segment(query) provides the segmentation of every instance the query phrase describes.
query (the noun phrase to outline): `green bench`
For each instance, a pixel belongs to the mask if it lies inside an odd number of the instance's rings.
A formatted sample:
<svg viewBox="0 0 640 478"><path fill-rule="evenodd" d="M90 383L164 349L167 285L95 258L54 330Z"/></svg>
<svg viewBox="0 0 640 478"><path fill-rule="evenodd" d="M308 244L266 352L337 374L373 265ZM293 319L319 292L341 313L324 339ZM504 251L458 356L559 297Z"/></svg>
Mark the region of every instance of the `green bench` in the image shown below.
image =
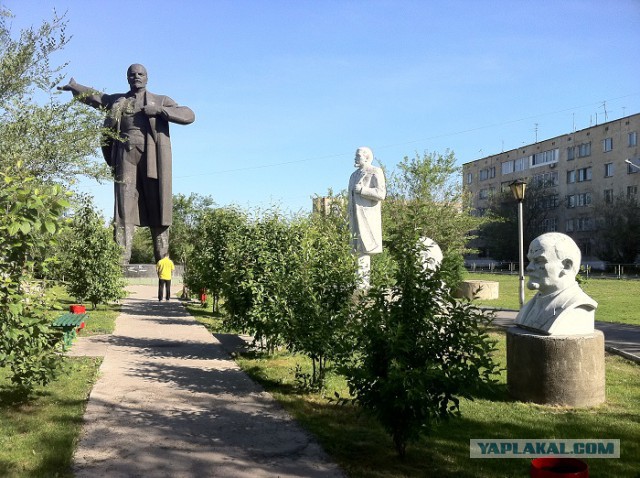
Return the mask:
<svg viewBox="0 0 640 478"><path fill-rule="evenodd" d="M63 336L63 345L65 350L71 346L74 338L81 329L85 327L85 318L87 314L76 314L68 312L55 319L51 326L62 330Z"/></svg>

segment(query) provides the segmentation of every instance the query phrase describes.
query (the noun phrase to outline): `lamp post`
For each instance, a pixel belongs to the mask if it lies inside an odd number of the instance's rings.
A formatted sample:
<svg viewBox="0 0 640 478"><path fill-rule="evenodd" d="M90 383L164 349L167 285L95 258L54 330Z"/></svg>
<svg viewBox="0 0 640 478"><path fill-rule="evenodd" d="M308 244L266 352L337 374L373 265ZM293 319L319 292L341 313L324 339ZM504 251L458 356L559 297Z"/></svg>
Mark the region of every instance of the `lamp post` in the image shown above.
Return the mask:
<svg viewBox="0 0 640 478"><path fill-rule="evenodd" d="M512 193L518 204L518 226L519 248L519 299L520 309L524 304L524 262L523 217L523 206L522 204L524 199L526 186L526 181L519 179L513 182L509 185Z"/></svg>
<svg viewBox="0 0 640 478"><path fill-rule="evenodd" d="M626 159L625 162L626 163L635 168L640 170L640 166L637 165L631 162L630 159Z"/></svg>

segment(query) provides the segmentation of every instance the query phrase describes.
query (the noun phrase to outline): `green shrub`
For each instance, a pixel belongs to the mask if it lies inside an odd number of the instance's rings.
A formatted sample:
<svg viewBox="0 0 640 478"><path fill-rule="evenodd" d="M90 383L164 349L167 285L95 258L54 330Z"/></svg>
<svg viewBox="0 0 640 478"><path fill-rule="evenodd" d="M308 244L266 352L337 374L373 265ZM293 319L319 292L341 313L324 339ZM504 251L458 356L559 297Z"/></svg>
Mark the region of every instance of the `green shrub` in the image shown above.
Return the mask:
<svg viewBox="0 0 640 478"><path fill-rule="evenodd" d="M63 210L69 205L60 187L38 187L32 179L23 177L18 180L5 174L0 173L0 307L0 367L8 367L10 380L26 394L37 384L45 385L53 379L60 364L60 357L56 352L60 337L50 326L50 321L45 312L47 308L44 296L43 283L37 281L33 273L36 268L41 272L46 272L48 266L53 262L53 258L41 259L52 246L60 229L64 224L61 218Z"/></svg>
<svg viewBox="0 0 640 478"><path fill-rule="evenodd" d="M471 398L475 392L493 381L497 369L490 356L495 346L485 331L486 318L483 312L467 303L452 298L443 279L450 273L442 268L434 273L424 270L418 258L420 250L417 231L399 230L390 252L396 263L392 284L376 284L362 302L357 321L360 325L354 355L345 364L345 371L353 400L377 418L391 436L398 455L404 456L408 442L415 440L422 434L428 434L435 423L458 414L460 397Z"/></svg>
<svg viewBox="0 0 640 478"><path fill-rule="evenodd" d="M341 217L316 214L309 219L297 222L294 226L301 230L301 240L295 253L295 267L291 279L290 300L291 313L287 330L287 345L290 350L303 353L312 360L312 372L308 382L309 388L317 388L323 384L327 360L335 360L352 352L353 338L353 297L357 283L357 266L355 258L351 253L350 236L347 223Z"/></svg>

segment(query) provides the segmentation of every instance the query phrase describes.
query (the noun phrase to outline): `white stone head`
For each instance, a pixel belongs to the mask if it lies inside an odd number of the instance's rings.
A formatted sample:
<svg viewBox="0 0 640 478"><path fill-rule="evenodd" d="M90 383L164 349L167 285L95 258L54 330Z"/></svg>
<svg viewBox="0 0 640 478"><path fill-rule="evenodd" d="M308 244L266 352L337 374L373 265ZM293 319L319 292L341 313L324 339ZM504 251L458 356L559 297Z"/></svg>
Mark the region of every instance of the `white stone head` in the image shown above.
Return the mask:
<svg viewBox="0 0 640 478"><path fill-rule="evenodd" d="M575 278L579 270L581 259L580 249L570 237L562 233L553 232L540 235L530 243L527 256L530 262L526 269L529 277L527 285L529 289L537 290L544 295L564 289L576 283Z"/></svg>
<svg viewBox="0 0 640 478"><path fill-rule="evenodd" d="M419 241L420 252L419 252L424 271L434 271L441 266L443 258L442 250L436 242L430 238L426 237L421 237Z"/></svg>
<svg viewBox="0 0 640 478"><path fill-rule="evenodd" d="M354 166L358 168L363 169L371 165L374 157L372 151L369 147L360 147L356 150L355 157L355 162Z"/></svg>

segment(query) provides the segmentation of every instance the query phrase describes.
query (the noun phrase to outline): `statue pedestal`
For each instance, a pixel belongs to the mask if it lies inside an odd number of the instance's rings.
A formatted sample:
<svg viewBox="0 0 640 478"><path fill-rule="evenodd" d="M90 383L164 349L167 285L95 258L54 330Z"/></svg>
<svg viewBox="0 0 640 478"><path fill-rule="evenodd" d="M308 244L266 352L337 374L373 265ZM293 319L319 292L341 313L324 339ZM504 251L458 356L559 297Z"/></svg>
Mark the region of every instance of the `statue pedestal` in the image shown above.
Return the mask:
<svg viewBox="0 0 640 478"><path fill-rule="evenodd" d="M593 334L569 336L544 336L513 326L507 330L507 384L509 392L515 399L534 403L575 407L585 407L598 405L605 401L604 334L596 329Z"/></svg>
<svg viewBox="0 0 640 478"><path fill-rule="evenodd" d="M471 300L477 299L484 300L491 300L499 298L499 282L495 281L477 280L465 280L460 283L454 297L465 298Z"/></svg>

